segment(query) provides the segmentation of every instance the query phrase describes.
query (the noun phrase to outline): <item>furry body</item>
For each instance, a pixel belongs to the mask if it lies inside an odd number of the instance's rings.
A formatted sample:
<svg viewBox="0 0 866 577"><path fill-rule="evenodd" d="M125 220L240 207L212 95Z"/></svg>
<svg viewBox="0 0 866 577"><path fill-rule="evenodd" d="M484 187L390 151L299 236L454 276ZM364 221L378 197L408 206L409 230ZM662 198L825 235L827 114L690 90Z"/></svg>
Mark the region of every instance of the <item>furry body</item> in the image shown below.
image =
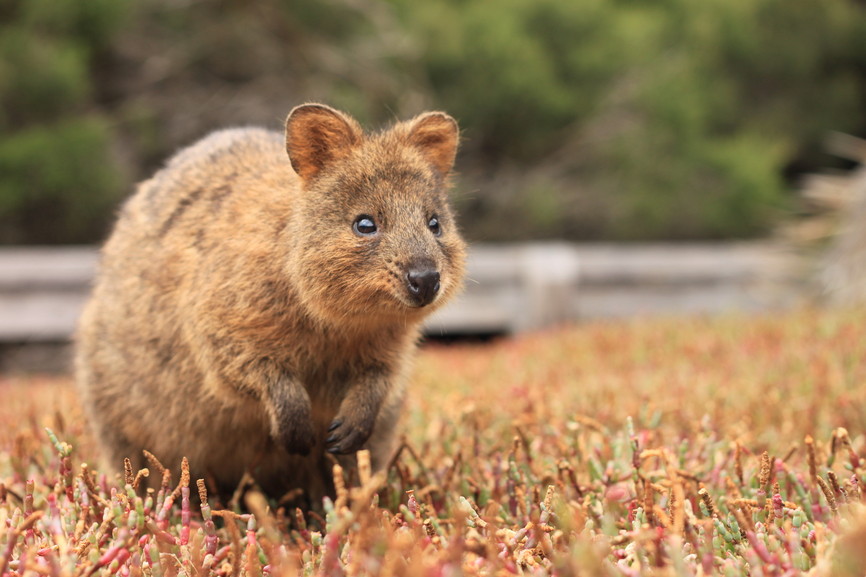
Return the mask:
<svg viewBox="0 0 866 577"><path fill-rule="evenodd" d="M421 320L458 290L463 275L464 248L447 202L447 178L457 147L457 124L443 113L427 113L377 134L364 134L352 118L322 105L303 105L290 113L286 135L253 128L218 131L177 154L127 201L103 251L100 273L77 332L76 376L83 401L110 465L118 469L126 456L139 466L144 448L175 469L186 455L194 475L213 478L223 493L232 491L246 470L272 495L300 487L313 502L330 492L330 461L325 452L349 456L360 448L370 448L375 468L384 465L391 453L395 428L403 401L405 383ZM422 297L408 274L435 274L437 283L427 282ZM371 235L362 215L368 215L376 230Z"/></svg>

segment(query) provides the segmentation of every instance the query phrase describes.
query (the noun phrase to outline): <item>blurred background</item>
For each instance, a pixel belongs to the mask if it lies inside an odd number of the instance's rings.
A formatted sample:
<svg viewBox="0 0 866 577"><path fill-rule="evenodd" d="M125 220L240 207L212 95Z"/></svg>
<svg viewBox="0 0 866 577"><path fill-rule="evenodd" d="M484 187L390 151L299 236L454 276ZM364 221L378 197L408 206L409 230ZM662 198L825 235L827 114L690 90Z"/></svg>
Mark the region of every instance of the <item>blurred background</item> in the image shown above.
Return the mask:
<svg viewBox="0 0 866 577"><path fill-rule="evenodd" d="M517 0L257 0L0 0L0 245L95 244L105 238L118 203L177 149L220 127L254 124L280 129L288 110L303 101L323 101L349 112L370 128L429 109L445 109L459 120L463 131L454 198L466 238L475 244L551 240L585 243L634 243L654 250L632 260L658 276L658 263L695 261L705 277L719 266L712 256L667 257L681 243L773 242L831 256L849 217L857 210L857 166L864 157L860 136L866 136L866 2L859 0ZM599 262L629 261L636 253L611 253L611 244L603 252L578 254L577 269ZM773 268L749 252L750 271ZM628 271L623 273L634 285L647 276ZM836 257L829 256L811 269L824 271ZM585 317L603 305L582 305ZM522 257L536 263L544 257L537 252ZM548 269L535 267L526 274L543 276ZM575 259L559 256L555 266Z"/></svg>
<svg viewBox="0 0 866 577"><path fill-rule="evenodd" d="M451 0L261 0L254 2L223 0L2 0L0 10L0 239L4 243L82 243L102 240L117 203L172 152L220 126L255 124L278 128L293 105L311 100L328 102L373 127L431 108L446 109L460 121L464 134L455 198L469 239L494 241L548 238L583 240L741 239L766 235L779 220L801 209L791 193L802 174L841 164L821 147L830 130L866 135L866 4L855 0Z"/></svg>

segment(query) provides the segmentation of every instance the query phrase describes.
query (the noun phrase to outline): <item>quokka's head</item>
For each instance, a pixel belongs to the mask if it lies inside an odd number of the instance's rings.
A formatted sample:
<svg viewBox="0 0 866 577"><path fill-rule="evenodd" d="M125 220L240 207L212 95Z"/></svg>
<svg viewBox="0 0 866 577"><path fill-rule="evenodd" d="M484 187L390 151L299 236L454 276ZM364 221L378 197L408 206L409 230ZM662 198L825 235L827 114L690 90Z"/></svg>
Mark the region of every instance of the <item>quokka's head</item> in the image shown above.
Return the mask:
<svg viewBox="0 0 866 577"><path fill-rule="evenodd" d="M352 117L319 103L296 107L288 116L286 127L286 145L291 164L303 184L299 204L293 212L291 226L293 254L288 265L293 282L309 311L319 319L343 324L368 323L389 319L418 320L442 304L461 287L466 251L448 201L449 177L458 147L459 129L455 120L443 112L428 112L379 133L366 134Z"/></svg>

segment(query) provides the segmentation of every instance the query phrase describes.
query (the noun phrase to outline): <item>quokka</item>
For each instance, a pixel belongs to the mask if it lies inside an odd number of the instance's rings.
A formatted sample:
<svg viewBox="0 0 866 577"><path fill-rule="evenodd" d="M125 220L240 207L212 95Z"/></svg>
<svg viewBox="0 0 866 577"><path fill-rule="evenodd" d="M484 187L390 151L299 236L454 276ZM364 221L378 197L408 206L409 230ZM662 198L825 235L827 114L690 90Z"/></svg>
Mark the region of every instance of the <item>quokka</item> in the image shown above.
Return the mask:
<svg viewBox="0 0 866 577"><path fill-rule="evenodd" d="M120 467L124 456L140 467L144 448L169 465L187 457L193 474L215 481L220 491L230 495L246 470L272 496L300 487L312 503L331 492L331 453L349 466L355 450L370 449L374 468L382 468L393 452L396 425L403 405L407 375L422 320L460 290L466 251L448 201L449 180L460 138L457 123L444 112L428 112L377 133L365 133L353 118L322 104L305 104L290 111L284 134L252 128L218 131L177 154L127 201L102 252L100 271L77 331L76 380L91 424L109 466Z"/></svg>

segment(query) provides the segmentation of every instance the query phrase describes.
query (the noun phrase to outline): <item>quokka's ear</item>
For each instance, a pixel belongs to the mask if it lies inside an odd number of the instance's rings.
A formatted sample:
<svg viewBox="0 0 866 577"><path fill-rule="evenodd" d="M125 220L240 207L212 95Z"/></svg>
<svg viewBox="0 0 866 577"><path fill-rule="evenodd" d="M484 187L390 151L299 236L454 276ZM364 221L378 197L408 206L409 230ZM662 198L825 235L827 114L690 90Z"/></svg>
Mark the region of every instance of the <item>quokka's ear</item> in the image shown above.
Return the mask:
<svg viewBox="0 0 866 577"><path fill-rule="evenodd" d="M426 112L411 120L408 135L409 143L418 149L422 154L443 176L448 174L453 167L459 142L459 130L457 122L450 116L442 112Z"/></svg>
<svg viewBox="0 0 866 577"><path fill-rule="evenodd" d="M363 132L358 123L351 117L328 106L321 104L306 104L295 107L289 114L286 121L286 149L293 169L305 181L314 178L326 165L347 156L353 148L362 142Z"/></svg>

